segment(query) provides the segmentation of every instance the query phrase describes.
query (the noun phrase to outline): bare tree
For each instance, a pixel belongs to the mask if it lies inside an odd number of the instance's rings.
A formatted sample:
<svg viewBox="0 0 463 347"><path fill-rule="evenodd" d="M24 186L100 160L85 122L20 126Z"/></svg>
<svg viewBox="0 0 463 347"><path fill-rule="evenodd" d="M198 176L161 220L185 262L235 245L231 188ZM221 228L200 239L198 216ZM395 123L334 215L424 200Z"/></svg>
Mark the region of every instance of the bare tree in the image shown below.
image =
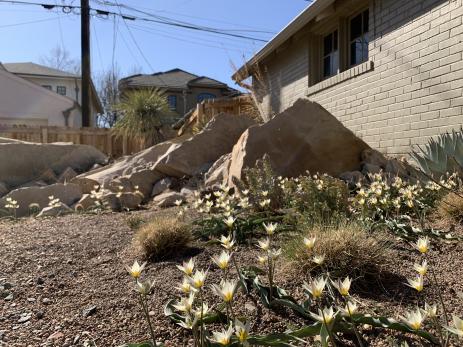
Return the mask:
<svg viewBox="0 0 463 347"><path fill-rule="evenodd" d="M61 70L80 75L81 69L80 65L80 61L75 59L71 58L70 53L67 49L59 45L58 45L51 49L47 55L40 57L40 62L45 65L56 69Z"/></svg>
<svg viewBox="0 0 463 347"><path fill-rule="evenodd" d="M98 115L98 125L101 127L112 127L117 121L119 117L119 113L114 107L119 101L119 91L118 82L120 78L120 69L116 66L114 70L110 69L101 73L97 78L97 92L99 96L102 103L103 109L103 113Z"/></svg>

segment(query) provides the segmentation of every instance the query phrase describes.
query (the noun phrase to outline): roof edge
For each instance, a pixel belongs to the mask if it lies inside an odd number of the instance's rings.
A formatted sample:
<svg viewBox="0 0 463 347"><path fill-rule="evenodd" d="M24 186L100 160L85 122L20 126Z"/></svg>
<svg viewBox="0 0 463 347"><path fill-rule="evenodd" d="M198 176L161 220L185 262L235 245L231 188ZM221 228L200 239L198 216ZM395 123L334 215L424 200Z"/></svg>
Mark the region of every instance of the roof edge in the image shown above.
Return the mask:
<svg viewBox="0 0 463 347"><path fill-rule="evenodd" d="M250 68L265 58L289 39L322 11L336 1L334 0L314 0L311 4L300 13L278 33L263 47L231 76L233 80L239 82L249 77Z"/></svg>

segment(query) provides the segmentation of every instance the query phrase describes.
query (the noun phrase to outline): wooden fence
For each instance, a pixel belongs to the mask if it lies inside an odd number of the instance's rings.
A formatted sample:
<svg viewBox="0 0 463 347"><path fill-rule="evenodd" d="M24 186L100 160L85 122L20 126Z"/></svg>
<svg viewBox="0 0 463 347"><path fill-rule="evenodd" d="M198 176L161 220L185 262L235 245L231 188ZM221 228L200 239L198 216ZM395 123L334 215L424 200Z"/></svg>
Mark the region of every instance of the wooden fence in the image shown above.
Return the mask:
<svg viewBox="0 0 463 347"><path fill-rule="evenodd" d="M38 143L67 142L71 142L75 144L79 144L92 145L104 153L113 158L117 158L123 155L135 153L145 148L144 141L123 137L123 138L112 135L109 129L91 128L73 128L49 126L30 127L0 126L0 137L4 137L24 141Z"/></svg>

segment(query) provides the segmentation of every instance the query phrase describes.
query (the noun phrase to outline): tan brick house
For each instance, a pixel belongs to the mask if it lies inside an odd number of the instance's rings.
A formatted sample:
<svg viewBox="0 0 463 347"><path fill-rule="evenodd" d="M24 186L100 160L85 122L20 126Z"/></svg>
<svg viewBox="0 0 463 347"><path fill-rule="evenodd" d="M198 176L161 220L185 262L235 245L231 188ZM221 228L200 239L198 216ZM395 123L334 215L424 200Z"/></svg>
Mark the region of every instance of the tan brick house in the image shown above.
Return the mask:
<svg viewBox="0 0 463 347"><path fill-rule="evenodd" d="M463 0L316 0L290 23L239 70L234 79L239 81L251 75L263 110L270 115L288 108L299 98L306 97L321 104L349 128L373 147L391 155L407 153L411 145L422 144L430 137L461 126L463 122L463 22ZM260 74L260 81L255 77Z"/></svg>

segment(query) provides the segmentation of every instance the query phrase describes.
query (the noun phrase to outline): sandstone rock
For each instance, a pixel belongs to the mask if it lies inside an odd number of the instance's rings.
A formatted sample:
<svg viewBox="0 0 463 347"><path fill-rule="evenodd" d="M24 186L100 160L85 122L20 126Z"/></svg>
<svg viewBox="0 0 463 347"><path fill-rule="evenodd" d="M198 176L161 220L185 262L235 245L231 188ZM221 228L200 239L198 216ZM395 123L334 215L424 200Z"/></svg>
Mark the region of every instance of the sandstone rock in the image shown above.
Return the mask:
<svg viewBox="0 0 463 347"><path fill-rule="evenodd" d="M0 181L2 181L10 187L17 187L25 183L35 180L45 171L50 169L57 174L61 174L66 168L70 167L77 172L84 172L97 163L103 164L107 161L107 157L93 146L81 145L46 144L26 143L0 143L0 163L8 163L8 165L0 165Z"/></svg>
<svg viewBox="0 0 463 347"><path fill-rule="evenodd" d="M171 178L167 177L165 178L164 178L155 183L152 190L151 195L153 197L158 195L170 188L171 188L172 184L173 183Z"/></svg>
<svg viewBox="0 0 463 347"><path fill-rule="evenodd" d="M98 182L101 184L124 175L124 173L128 173L128 168L149 168L160 158L175 141L181 141L181 139L168 141L156 145L142 151L131 156L126 156L109 165L103 167L99 169L88 172L79 176L88 178Z"/></svg>
<svg viewBox="0 0 463 347"><path fill-rule="evenodd" d="M368 163L364 163L363 165L362 163L362 173L366 176L380 173L383 171L381 167L377 165Z"/></svg>
<svg viewBox="0 0 463 347"><path fill-rule="evenodd" d="M29 205L34 203L39 205L40 209L47 207L49 203L49 196L53 196L58 199L65 205L69 206L78 201L82 196L82 192L79 186L74 184L64 184L59 183L43 187L36 187L22 188L14 190L2 198L0 200L0 209L6 205L6 198L10 197L18 202L19 207L16 211L18 217L26 216L29 215Z"/></svg>
<svg viewBox="0 0 463 347"><path fill-rule="evenodd" d="M185 198L182 200L188 199L194 196L194 190L186 187L183 187L180 192L180 194Z"/></svg>
<svg viewBox="0 0 463 347"><path fill-rule="evenodd" d="M9 192L9 190L5 183L1 182L0 183L0 198L5 195Z"/></svg>
<svg viewBox="0 0 463 347"><path fill-rule="evenodd" d="M387 160L383 154L382 154L378 151L374 149L369 148L362 151L361 155L362 163L366 163L374 165L379 167L384 170L387 163Z"/></svg>
<svg viewBox="0 0 463 347"><path fill-rule="evenodd" d="M168 176L180 178L186 176L193 176L199 173L205 172L219 157L231 151L234 145L244 131L256 122L249 117L244 115L239 115L219 114L211 120L201 132L186 140L181 143L172 144L163 156L157 161L153 167L155 170Z"/></svg>
<svg viewBox="0 0 463 347"><path fill-rule="evenodd" d="M59 176L58 181L61 183L69 182L78 175L77 174L77 173L70 167L69 167Z"/></svg>
<svg viewBox="0 0 463 347"><path fill-rule="evenodd" d="M405 163L394 158L390 159L388 159L386 164L385 166L385 170L386 172L391 174L394 176L399 176L403 178L409 177L410 175L410 170L406 167L409 165Z"/></svg>
<svg viewBox="0 0 463 347"><path fill-rule="evenodd" d="M168 191L156 196L153 200L154 204L158 205L157 206L165 208L166 207L170 207L175 206L175 201L180 200L184 201L185 199L183 195L177 192L173 191Z"/></svg>
<svg viewBox="0 0 463 347"><path fill-rule="evenodd" d="M89 194L94 190L96 186L100 186L99 182L89 178L85 177L74 177L70 182L70 183L78 185L81 189L83 194Z"/></svg>
<svg viewBox="0 0 463 347"><path fill-rule="evenodd" d="M162 176L154 171L146 169L136 172L132 173L131 175L127 176L128 180L131 182L133 187L138 187L138 190L142 193L144 198L143 200L147 200L151 195L152 189L153 191L153 186L156 182L162 178Z"/></svg>
<svg viewBox="0 0 463 347"><path fill-rule="evenodd" d="M350 172L345 172L340 175L339 174L339 178L348 184L350 188L354 188L355 187L357 183L362 182L365 178L363 174L359 171L348 171Z"/></svg>
<svg viewBox="0 0 463 347"><path fill-rule="evenodd" d="M53 184L58 182L58 178L52 169L49 168L43 172L37 179L36 181L42 181L46 183L47 184Z"/></svg>
<svg viewBox="0 0 463 347"><path fill-rule="evenodd" d="M108 208L114 211L119 211L121 210L121 206L119 198L117 193L114 193L110 192L112 193L107 193L103 195L101 199L105 208Z"/></svg>
<svg viewBox="0 0 463 347"><path fill-rule="evenodd" d="M54 206L48 206L42 209L42 211L36 216L39 217L54 217L66 214L72 213L73 211L71 208L62 203L60 203Z"/></svg>
<svg viewBox="0 0 463 347"><path fill-rule="evenodd" d="M94 198L89 194L84 194L80 200L75 204L75 209L77 209L80 205L83 210L87 210L97 205L95 203L97 200Z"/></svg>
<svg viewBox="0 0 463 347"><path fill-rule="evenodd" d="M43 187L48 185L50 185L45 182L40 180L38 181L34 181L28 182L16 188L20 188L37 187Z"/></svg>
<svg viewBox="0 0 463 347"><path fill-rule="evenodd" d="M119 198L120 205L122 209L129 210L131 210L138 209L143 199L142 195L138 193L126 192L127 193L122 193Z"/></svg>
<svg viewBox="0 0 463 347"><path fill-rule="evenodd" d="M325 173L335 176L347 171L359 170L362 151L370 147L366 143L357 137L331 114L318 104L304 99L299 99L292 107L277 115L265 124L251 127L243 133L232 152L228 180L228 184L233 185L234 178L241 179L243 171L246 167L253 167L257 161L267 154L276 173L283 176L292 177L303 174L307 171Z"/></svg>
<svg viewBox="0 0 463 347"><path fill-rule="evenodd" d="M231 161L231 153L227 153L222 156L214 163L205 176L206 179L204 184L208 187L212 187L220 185L227 182L228 174Z"/></svg>
<svg viewBox="0 0 463 347"><path fill-rule="evenodd" d="M106 181L103 185L104 188L110 190L110 191L115 193L124 192L132 192L134 191L134 187L131 181L126 177L120 177L110 181Z"/></svg>

